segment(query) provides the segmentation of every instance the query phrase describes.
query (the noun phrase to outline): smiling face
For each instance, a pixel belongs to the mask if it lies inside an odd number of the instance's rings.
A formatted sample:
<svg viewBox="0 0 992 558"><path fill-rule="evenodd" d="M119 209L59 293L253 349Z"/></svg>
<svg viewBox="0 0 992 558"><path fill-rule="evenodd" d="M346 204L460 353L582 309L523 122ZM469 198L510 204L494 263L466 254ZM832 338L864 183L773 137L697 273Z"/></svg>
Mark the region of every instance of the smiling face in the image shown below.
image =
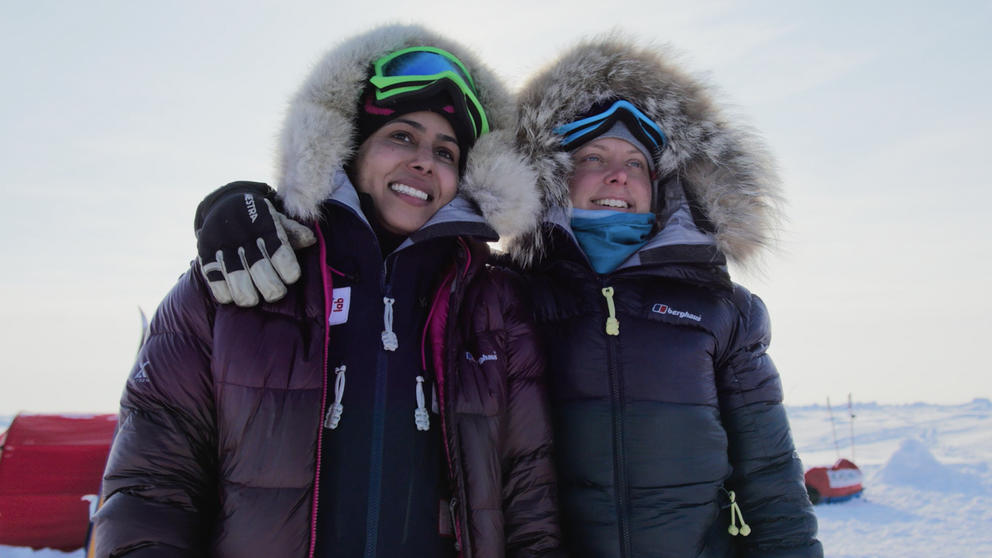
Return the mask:
<svg viewBox="0 0 992 558"><path fill-rule="evenodd" d="M367 138L360 146L355 164L357 190L371 196L375 206L375 217L386 230L396 234L408 235L419 229L439 209L453 199L457 190L460 151L453 129L445 118L433 112L421 111L401 115L382 126Z"/></svg>
<svg viewBox="0 0 992 558"><path fill-rule="evenodd" d="M569 180L570 196L574 208L597 210L605 209L635 213L649 213L651 209L651 178L648 163L641 151L625 140L612 137L604 137L592 141L582 146L573 153L574 170Z"/></svg>

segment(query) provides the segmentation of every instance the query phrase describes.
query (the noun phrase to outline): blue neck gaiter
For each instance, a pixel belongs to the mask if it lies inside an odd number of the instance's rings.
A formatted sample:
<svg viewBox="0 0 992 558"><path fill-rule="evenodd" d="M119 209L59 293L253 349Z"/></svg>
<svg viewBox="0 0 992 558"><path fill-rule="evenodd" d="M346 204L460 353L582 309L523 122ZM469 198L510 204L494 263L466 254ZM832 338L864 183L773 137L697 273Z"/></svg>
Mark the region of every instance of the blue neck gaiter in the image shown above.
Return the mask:
<svg viewBox="0 0 992 558"><path fill-rule="evenodd" d="M577 240L597 273L604 274L612 271L647 242L653 227L655 215L651 213L630 213L605 210L594 210L572 209L571 226Z"/></svg>

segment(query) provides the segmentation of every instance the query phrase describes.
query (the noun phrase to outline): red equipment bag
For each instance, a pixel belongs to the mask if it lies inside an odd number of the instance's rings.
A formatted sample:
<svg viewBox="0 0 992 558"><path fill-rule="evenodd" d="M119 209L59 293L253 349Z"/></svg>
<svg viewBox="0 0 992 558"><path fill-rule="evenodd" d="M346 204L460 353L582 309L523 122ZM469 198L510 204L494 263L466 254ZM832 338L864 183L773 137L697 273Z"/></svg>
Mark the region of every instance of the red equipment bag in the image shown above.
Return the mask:
<svg viewBox="0 0 992 558"><path fill-rule="evenodd" d="M117 422L117 415L21 415L15 417L6 432L0 435L0 545L71 550L83 547L87 535L91 505L98 497L103 472Z"/></svg>
<svg viewBox="0 0 992 558"><path fill-rule="evenodd" d="M861 470L851 461L841 458L831 467L812 467L805 474L805 483L812 504L825 503L830 503L848 500L858 496L863 492L863 476Z"/></svg>

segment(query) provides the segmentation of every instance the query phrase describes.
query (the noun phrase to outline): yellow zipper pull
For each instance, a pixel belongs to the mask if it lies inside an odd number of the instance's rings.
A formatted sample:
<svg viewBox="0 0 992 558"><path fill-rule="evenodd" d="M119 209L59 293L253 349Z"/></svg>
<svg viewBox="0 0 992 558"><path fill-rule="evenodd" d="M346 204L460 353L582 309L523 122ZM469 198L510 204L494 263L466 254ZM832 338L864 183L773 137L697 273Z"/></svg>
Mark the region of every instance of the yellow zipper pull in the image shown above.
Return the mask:
<svg viewBox="0 0 992 558"><path fill-rule="evenodd" d="M619 336L619 322L616 316L613 298L614 291L613 287L604 287L601 292L606 299L608 307L609 315L606 322L606 326L605 330L608 335Z"/></svg>
<svg viewBox="0 0 992 558"><path fill-rule="evenodd" d="M729 496L731 503L731 524L728 531L731 536L736 536L739 534L745 537L749 535L752 529L745 522L740 508L736 500L735 491L729 491ZM739 529L737 526L736 521L739 517L741 525Z"/></svg>

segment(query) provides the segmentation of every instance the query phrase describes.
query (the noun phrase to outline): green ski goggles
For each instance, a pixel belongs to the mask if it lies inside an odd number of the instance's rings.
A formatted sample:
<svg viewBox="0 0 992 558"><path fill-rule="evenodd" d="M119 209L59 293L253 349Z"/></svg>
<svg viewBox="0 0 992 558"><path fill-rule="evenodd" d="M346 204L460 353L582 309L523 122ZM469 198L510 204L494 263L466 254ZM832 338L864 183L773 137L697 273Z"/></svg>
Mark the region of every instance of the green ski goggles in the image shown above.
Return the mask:
<svg viewBox="0 0 992 558"><path fill-rule="evenodd" d="M369 81L376 89L376 100L400 99L407 95L430 93L432 89L449 91L456 105L456 109L468 115L476 139L480 136L490 131L488 120L478 97L474 82L465 66L455 56L440 48L424 46L406 48L393 52L376 60L373 66L373 74Z"/></svg>

